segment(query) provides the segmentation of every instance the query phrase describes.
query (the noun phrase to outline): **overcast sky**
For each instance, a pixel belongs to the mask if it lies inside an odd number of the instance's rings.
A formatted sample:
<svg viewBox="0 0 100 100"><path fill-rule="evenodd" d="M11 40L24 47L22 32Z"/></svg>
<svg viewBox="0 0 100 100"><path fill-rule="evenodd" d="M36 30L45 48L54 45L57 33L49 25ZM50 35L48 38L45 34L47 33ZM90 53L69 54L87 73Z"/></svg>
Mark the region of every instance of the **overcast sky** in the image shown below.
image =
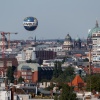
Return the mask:
<svg viewBox="0 0 100 100"><path fill-rule="evenodd" d="M34 38L36 34L37 39L64 39L65 37L68 33L70 34L72 38L77 38L77 36L81 38L86 38L88 34L88 29L93 28L95 25L96 18L100 24L100 0L0 0L0 31L9 32L18 32L18 34L16 35L11 35L11 39L28 39L30 36ZM23 21L25 17L29 17L27 16L32 16L37 18L38 20L38 26L36 30L31 32L24 29L23 25Z"/></svg>

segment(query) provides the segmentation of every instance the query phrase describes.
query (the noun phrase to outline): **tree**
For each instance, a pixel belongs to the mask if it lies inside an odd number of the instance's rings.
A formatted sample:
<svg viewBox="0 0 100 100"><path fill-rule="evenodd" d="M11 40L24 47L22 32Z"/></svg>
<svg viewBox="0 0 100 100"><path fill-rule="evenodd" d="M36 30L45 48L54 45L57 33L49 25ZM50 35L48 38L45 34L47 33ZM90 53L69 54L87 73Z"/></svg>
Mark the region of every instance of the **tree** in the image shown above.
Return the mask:
<svg viewBox="0 0 100 100"><path fill-rule="evenodd" d="M89 60L90 59L86 58L82 60L85 62L89 62Z"/></svg>
<svg viewBox="0 0 100 100"><path fill-rule="evenodd" d="M74 92L73 94L73 90L71 86L70 88L67 84L63 84L62 89L62 90L59 100L78 100L76 98L76 94Z"/></svg>
<svg viewBox="0 0 100 100"><path fill-rule="evenodd" d="M58 100L58 98L57 93L54 98L54 100Z"/></svg>
<svg viewBox="0 0 100 100"><path fill-rule="evenodd" d="M7 70L7 74L6 75L8 80L12 83L14 82L14 72L12 67L10 65Z"/></svg>
<svg viewBox="0 0 100 100"><path fill-rule="evenodd" d="M18 82L21 83L24 81L24 77L23 79L21 76L18 78Z"/></svg>
<svg viewBox="0 0 100 100"><path fill-rule="evenodd" d="M74 68L69 66L69 67L66 68L62 74L58 77L59 81L66 82L64 81L68 82L72 80L70 79L73 79L74 75Z"/></svg>
<svg viewBox="0 0 100 100"><path fill-rule="evenodd" d="M70 66L69 66L65 69L64 73L65 73L69 76L70 76L74 74L74 68Z"/></svg>
<svg viewBox="0 0 100 100"><path fill-rule="evenodd" d="M87 79L86 81L87 85L87 90L92 91L92 90L99 91L100 93L100 74L96 74L94 75L90 75Z"/></svg>
<svg viewBox="0 0 100 100"><path fill-rule="evenodd" d="M62 64L66 61L66 57L64 57L62 61Z"/></svg>
<svg viewBox="0 0 100 100"><path fill-rule="evenodd" d="M40 66L41 65L43 64L43 59L39 58L38 57L37 62Z"/></svg>
<svg viewBox="0 0 100 100"><path fill-rule="evenodd" d="M42 79L41 82L48 82L50 80L44 79Z"/></svg>
<svg viewBox="0 0 100 100"><path fill-rule="evenodd" d="M64 71L59 74L58 73L56 66L55 65L56 71L54 68L54 74L53 72L54 76L56 72L57 76L56 78L55 75L52 79L52 81L59 82L69 82L73 79L75 75L74 74L74 68L70 66L65 69Z"/></svg>
<svg viewBox="0 0 100 100"><path fill-rule="evenodd" d="M12 66L13 73L15 70L16 72L16 66Z"/></svg>
<svg viewBox="0 0 100 100"><path fill-rule="evenodd" d="M56 78L59 77L60 74L61 76L62 72L61 62L57 61L55 63L55 67L53 72L53 76Z"/></svg>
<svg viewBox="0 0 100 100"><path fill-rule="evenodd" d="M58 71L58 76L62 74L62 71L61 62L57 62L58 67L57 65L58 69L57 67Z"/></svg>
<svg viewBox="0 0 100 100"><path fill-rule="evenodd" d="M55 85L55 84L52 83L51 85L45 88L45 89L49 91L52 90L53 90L53 89Z"/></svg>
<svg viewBox="0 0 100 100"><path fill-rule="evenodd" d="M56 60L54 69L53 73L53 77L57 78L58 76L58 71L57 66L57 62Z"/></svg>

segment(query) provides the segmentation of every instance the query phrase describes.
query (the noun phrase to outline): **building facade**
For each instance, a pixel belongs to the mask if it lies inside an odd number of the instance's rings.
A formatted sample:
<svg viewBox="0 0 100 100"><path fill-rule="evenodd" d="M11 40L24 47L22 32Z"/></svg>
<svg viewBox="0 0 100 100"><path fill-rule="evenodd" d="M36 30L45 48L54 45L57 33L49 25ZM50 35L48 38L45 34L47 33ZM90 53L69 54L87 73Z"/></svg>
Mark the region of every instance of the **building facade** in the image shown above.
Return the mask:
<svg viewBox="0 0 100 100"><path fill-rule="evenodd" d="M74 41L74 49L81 49L81 42L82 42L80 38L78 36Z"/></svg>
<svg viewBox="0 0 100 100"><path fill-rule="evenodd" d="M96 26L92 29L91 29L89 34L93 35L92 36L92 58L91 58L93 63L100 63L100 28L97 21L96 22Z"/></svg>
<svg viewBox="0 0 100 100"><path fill-rule="evenodd" d="M20 64L17 68L17 78L21 77L20 76L25 79L23 80L26 82L38 82L44 80L42 79L51 80L53 73L54 68L52 67L40 67L40 65L36 63L24 63Z"/></svg>
<svg viewBox="0 0 100 100"><path fill-rule="evenodd" d="M72 50L73 46L72 39L70 35L68 33L67 36L65 38L63 45L63 50L68 51Z"/></svg>
<svg viewBox="0 0 100 100"><path fill-rule="evenodd" d="M17 68L18 64L17 59L15 58L0 58L0 75L4 77L5 75L6 77L6 73L7 69L9 66L14 67L15 70ZM15 77L16 75L16 70L15 71Z"/></svg>
<svg viewBox="0 0 100 100"><path fill-rule="evenodd" d="M56 52L49 50L40 50L35 48L37 47L28 47L28 48L24 50L23 49L21 53L16 56L16 57L18 61L22 61L31 60L29 59L33 60L40 59L44 60L53 59L56 57Z"/></svg>

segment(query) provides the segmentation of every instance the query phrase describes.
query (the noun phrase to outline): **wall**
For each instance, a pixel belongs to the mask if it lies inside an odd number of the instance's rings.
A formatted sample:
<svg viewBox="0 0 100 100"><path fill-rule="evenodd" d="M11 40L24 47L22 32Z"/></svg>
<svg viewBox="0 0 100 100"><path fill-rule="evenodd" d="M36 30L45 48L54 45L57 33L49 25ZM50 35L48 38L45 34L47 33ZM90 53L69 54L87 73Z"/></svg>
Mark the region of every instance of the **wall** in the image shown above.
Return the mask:
<svg viewBox="0 0 100 100"><path fill-rule="evenodd" d="M24 95L24 94L18 94L18 97L23 99L22 100L31 100L29 99L30 96L27 94ZM21 99L20 100L21 100Z"/></svg>
<svg viewBox="0 0 100 100"><path fill-rule="evenodd" d="M32 82L37 82L38 80L38 71L36 71L32 73Z"/></svg>
<svg viewBox="0 0 100 100"><path fill-rule="evenodd" d="M9 96L10 100L11 100L11 91L0 91L0 100L9 100L7 99Z"/></svg>
<svg viewBox="0 0 100 100"><path fill-rule="evenodd" d="M39 83L39 87L45 88L49 86L50 86L50 82L42 82L44 83Z"/></svg>

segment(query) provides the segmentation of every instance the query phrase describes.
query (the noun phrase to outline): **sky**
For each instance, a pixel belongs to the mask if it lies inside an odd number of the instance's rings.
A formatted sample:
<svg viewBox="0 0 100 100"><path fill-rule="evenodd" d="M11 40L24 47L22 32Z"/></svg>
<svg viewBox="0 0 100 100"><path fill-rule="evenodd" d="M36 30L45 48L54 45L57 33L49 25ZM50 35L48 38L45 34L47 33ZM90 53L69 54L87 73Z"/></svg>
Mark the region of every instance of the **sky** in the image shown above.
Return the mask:
<svg viewBox="0 0 100 100"><path fill-rule="evenodd" d="M67 34L71 34L69 35L74 39L78 37L81 38L86 38L88 35L88 30L94 27L97 19L99 24L100 22L100 0L0 0L0 31L9 32L14 33L15 32L19 33L17 35L13 34L9 35L12 40L16 39L17 40L21 39L25 40L29 38L29 37L33 37L33 39L36 35L37 39L64 39ZM37 18L38 22L38 26L36 30L30 32L30 31L25 30L25 29L23 26L23 22L24 18L29 17L27 16L32 16Z"/></svg>

